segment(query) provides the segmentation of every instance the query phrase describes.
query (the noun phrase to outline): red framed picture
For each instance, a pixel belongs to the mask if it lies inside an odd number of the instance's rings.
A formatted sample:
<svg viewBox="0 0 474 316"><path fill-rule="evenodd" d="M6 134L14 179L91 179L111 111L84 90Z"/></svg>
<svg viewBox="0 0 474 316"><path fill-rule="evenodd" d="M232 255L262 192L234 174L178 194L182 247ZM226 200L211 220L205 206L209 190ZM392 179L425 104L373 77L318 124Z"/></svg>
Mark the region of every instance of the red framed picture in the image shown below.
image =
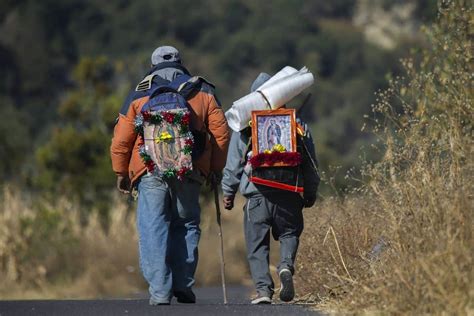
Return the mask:
<svg viewBox="0 0 474 316"><path fill-rule="evenodd" d="M294 166L299 164L301 159L300 155L297 151L296 130L296 114L294 109L279 109L275 110L252 111L252 157L250 161L254 168L261 167L290 166Z"/></svg>

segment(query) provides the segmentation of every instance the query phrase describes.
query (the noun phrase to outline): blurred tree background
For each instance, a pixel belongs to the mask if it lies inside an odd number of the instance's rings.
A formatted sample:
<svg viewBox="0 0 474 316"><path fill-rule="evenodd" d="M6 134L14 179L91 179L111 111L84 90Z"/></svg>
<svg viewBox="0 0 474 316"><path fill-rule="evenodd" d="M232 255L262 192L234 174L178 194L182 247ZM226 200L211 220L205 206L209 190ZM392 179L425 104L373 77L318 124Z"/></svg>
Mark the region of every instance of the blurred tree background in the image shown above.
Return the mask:
<svg viewBox="0 0 474 316"><path fill-rule="evenodd" d="M358 169L361 153L370 159L378 159L378 153L371 150L372 136L363 132L364 118L375 101L374 92L386 87L387 77L399 73L399 59L408 53L408 47L420 47L418 28L421 22L428 22L435 18L436 0L404 1L400 0L266 1L236 0L214 1L166 0L114 1L68 0L57 1L3 0L0 5L0 183L12 183L47 196L66 195L72 199L106 213L107 202L114 187L114 179L109 160L109 145L115 118L126 94L140 79L149 66L149 58L154 48L164 44L176 46L181 52L184 64L193 73L206 77L217 86L219 98L226 110L237 99L247 93L254 78L261 71L273 73L288 64L298 68L305 65L316 75L316 84L310 89L314 99L303 110L303 118L312 126L322 170L329 171L331 166L340 166L334 182L339 190L351 184L345 175L350 168Z"/></svg>

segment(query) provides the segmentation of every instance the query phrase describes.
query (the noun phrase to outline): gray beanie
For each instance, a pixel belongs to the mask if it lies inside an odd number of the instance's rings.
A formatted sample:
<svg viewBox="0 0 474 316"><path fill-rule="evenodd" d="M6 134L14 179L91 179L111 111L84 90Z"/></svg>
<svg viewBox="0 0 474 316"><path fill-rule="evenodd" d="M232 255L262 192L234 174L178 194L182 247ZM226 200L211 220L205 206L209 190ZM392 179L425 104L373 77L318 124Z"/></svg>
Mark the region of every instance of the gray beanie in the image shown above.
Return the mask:
<svg viewBox="0 0 474 316"><path fill-rule="evenodd" d="M262 85L272 77L268 74L263 72L261 73L260 73L252 84L251 87L251 92L253 92L255 91Z"/></svg>
<svg viewBox="0 0 474 316"><path fill-rule="evenodd" d="M171 46L161 46L157 48L156 48L151 57L151 59L152 65L156 65L163 62L181 62L179 51L175 48Z"/></svg>

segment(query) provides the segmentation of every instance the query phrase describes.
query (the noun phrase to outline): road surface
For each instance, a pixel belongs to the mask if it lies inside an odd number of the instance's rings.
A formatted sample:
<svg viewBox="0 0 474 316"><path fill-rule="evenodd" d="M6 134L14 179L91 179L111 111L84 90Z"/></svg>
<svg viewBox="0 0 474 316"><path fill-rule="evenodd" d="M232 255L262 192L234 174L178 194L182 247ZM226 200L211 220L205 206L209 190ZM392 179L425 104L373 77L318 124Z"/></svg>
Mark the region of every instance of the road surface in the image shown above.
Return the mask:
<svg viewBox="0 0 474 316"><path fill-rule="evenodd" d="M78 300L36 300L0 301L0 316L26 316L30 315L67 316L85 315L90 316L98 315L102 316L117 315L184 315L188 316L207 315L269 315L273 316L284 315L322 315L298 305L277 303L270 305L250 305L248 289L244 287L230 287L227 294L229 303L224 305L222 299L222 292L220 287L209 287L205 288L196 288L197 304L181 304L173 300L170 306L148 306L148 300L144 297L129 299Z"/></svg>

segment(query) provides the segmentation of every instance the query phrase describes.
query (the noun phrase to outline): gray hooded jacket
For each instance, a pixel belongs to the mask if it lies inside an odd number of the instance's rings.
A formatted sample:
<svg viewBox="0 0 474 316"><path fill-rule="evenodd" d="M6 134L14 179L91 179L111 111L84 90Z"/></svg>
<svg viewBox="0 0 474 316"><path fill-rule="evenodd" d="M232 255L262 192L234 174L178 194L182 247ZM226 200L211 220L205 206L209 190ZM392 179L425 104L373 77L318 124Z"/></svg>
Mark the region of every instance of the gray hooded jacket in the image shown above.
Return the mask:
<svg viewBox="0 0 474 316"><path fill-rule="evenodd" d="M247 160L245 156L248 151L248 146L251 134L248 128L240 132L233 132L231 138L226 165L223 172L222 187L224 196L234 196L239 189L240 193L247 198L257 194L274 193L282 190L260 185L256 185L249 180L251 169L247 164ZM316 195L316 193L320 180L318 173L314 168L311 159L317 164L315 149L312 137L307 125L298 119L298 123L304 128L305 132L303 139L307 149L302 149L302 163L299 176L304 179L304 191L306 196Z"/></svg>

